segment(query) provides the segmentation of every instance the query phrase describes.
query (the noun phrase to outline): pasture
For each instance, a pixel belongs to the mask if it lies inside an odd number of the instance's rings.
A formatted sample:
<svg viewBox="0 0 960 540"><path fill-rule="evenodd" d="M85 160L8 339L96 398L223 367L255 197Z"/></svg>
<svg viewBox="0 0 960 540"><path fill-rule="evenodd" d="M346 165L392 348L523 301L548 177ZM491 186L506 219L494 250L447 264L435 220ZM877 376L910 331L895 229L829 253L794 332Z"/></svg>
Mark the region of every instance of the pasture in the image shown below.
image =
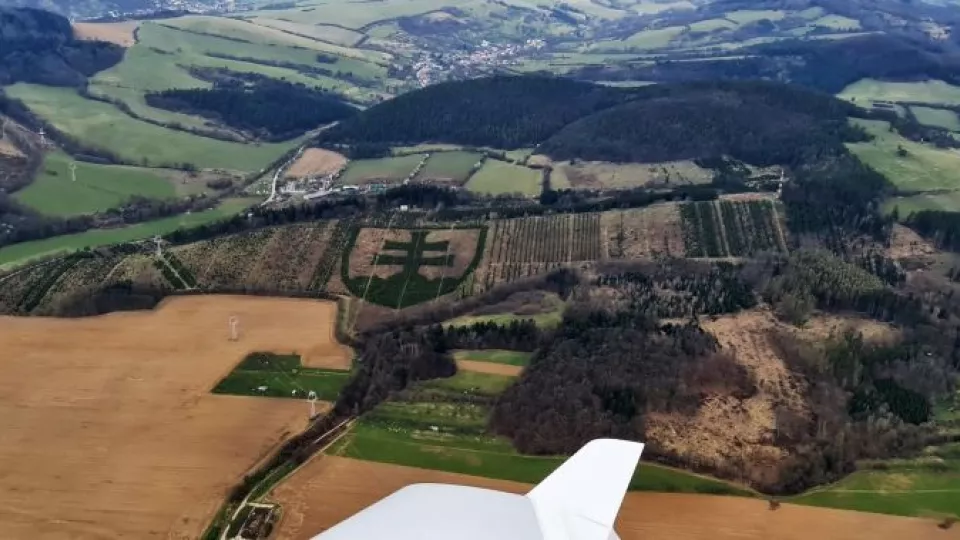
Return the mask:
<svg viewBox="0 0 960 540"><path fill-rule="evenodd" d="M95 247L143 239L159 234L163 235L178 229L193 227L233 216L258 201L251 199L237 198L224 200L219 206L206 211L180 215L111 229L97 229L84 232L13 244L0 248L0 268L20 265L34 259Z"/></svg>
<svg viewBox="0 0 960 540"><path fill-rule="evenodd" d="M534 197L540 194L542 187L542 176L541 171L493 159L487 159L479 170L471 176L465 186L470 191L478 193L491 195L516 193L529 197Z"/></svg>
<svg viewBox="0 0 960 540"><path fill-rule="evenodd" d="M848 149L864 162L882 174L899 189L910 191L951 190L960 189L960 181L955 174L960 168L960 153L953 150L938 149L932 146L911 141L890 130L887 122L880 121L854 120L856 124L862 127L874 137L873 141L847 144ZM899 148L903 148L907 154L903 156L898 155Z"/></svg>
<svg viewBox="0 0 960 540"><path fill-rule="evenodd" d="M960 121L956 112L951 110L918 106L911 106L910 110L921 124L938 127L952 131L960 131Z"/></svg>
<svg viewBox="0 0 960 540"><path fill-rule="evenodd" d="M243 144L217 140L168 129L132 118L112 105L83 98L72 89L18 83L5 89L11 97L22 100L33 112L66 134L90 146L110 151L126 161L146 166L159 166L189 163L201 168L215 168L248 172L260 170L295 145L297 141L282 143Z"/></svg>
<svg viewBox="0 0 960 540"><path fill-rule="evenodd" d="M303 399L313 391L321 401L336 401L340 391L350 378L349 371L303 367L299 353L282 355L258 352L247 356L226 376L213 387L212 393L221 394ZM341 352L339 347L334 345L328 348L330 353L337 354Z"/></svg>
<svg viewBox="0 0 960 540"><path fill-rule="evenodd" d="M38 175L30 185L14 194L15 200L43 214L64 217L95 213L120 206L135 195L155 199L168 199L176 196L174 185L165 178L148 169L123 166L107 166L75 161L61 151L46 154ZM72 176L69 166L71 162L76 168Z"/></svg>
<svg viewBox="0 0 960 540"><path fill-rule="evenodd" d="M338 180L341 185L352 185L372 183L391 183L400 182L407 179L424 158L424 154L409 154L411 155L371 159L365 159L350 161Z"/></svg>
<svg viewBox="0 0 960 540"><path fill-rule="evenodd" d="M954 86L940 80L928 80L920 82L893 82L870 79L863 79L848 86L837 96L838 97L859 103L869 101L908 102L918 102L934 104L960 104L960 87Z"/></svg>
<svg viewBox="0 0 960 540"><path fill-rule="evenodd" d="M884 201L883 208L884 212L889 214L896 208L901 218L905 218L912 213L925 210L957 211L960 207L960 191L947 191L943 192L923 193L914 195L890 198Z"/></svg>
<svg viewBox="0 0 960 540"><path fill-rule="evenodd" d="M464 182L484 156L477 152L455 151L432 153L416 177L417 181L428 182L432 181L460 183Z"/></svg>
<svg viewBox="0 0 960 540"><path fill-rule="evenodd" d="M208 390L248 352L327 346L328 333L315 330L335 324L329 302L224 296L172 298L153 311L74 319L3 317L0 346L5 352L0 361L6 376L0 382L0 474L5 479L0 494L0 517L6 537L13 538L198 537L218 508L227 489L282 440L305 427L309 407L302 401L211 395ZM239 315L243 329L239 342L228 341L227 319Z"/></svg>

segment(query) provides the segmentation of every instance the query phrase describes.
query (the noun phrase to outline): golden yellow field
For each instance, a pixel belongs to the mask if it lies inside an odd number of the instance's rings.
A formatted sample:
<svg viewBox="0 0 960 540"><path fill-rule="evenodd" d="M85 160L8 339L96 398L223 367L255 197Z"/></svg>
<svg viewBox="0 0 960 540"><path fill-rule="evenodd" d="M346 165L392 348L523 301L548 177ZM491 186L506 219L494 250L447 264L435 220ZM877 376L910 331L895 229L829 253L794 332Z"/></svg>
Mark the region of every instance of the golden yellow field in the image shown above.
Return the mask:
<svg viewBox="0 0 960 540"><path fill-rule="evenodd" d="M87 23L81 22L73 23L75 34L78 39L108 41L124 47L132 47L135 43L134 31L140 26L140 21L126 21L106 23Z"/></svg>
<svg viewBox="0 0 960 540"><path fill-rule="evenodd" d="M303 153L290 168L286 173L286 177L303 177L313 175L323 175L335 173L344 167L347 162L347 158L336 152L319 148L308 148Z"/></svg>
<svg viewBox="0 0 960 540"><path fill-rule="evenodd" d="M153 312L123 313L82 319L0 318L0 537L7 539L198 538L230 487L284 438L305 427L308 409L303 401L211 395L208 391L250 351L311 352L316 363L342 368L350 359L323 329L333 327L336 311L331 302L227 296L199 296L171 298ZM240 317L240 340L228 341L228 317Z"/></svg>
<svg viewBox="0 0 960 540"><path fill-rule="evenodd" d="M784 504L774 511L764 500L737 497L662 493L628 493L616 524L621 540L945 540L959 537L956 532L939 530L934 521ZM531 487L523 484L324 455L315 459L273 491L272 498L281 504L284 512L276 538L280 540L308 539L402 487L419 482L453 483L520 493L528 491Z"/></svg>

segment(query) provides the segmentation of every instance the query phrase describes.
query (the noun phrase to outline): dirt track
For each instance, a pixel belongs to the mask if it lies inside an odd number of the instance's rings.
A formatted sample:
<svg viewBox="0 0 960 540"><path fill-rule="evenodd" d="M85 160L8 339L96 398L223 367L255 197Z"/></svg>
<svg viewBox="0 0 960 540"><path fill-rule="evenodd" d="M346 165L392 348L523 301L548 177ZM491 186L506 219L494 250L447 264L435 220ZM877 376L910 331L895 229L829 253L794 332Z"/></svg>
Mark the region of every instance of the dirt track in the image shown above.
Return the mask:
<svg viewBox="0 0 960 540"><path fill-rule="evenodd" d="M933 521L784 504L773 512L765 501L745 498L679 494L629 493L621 510L616 530L623 540L850 540L858 539L887 540L952 540L960 538L960 530L942 531ZM274 491L274 498L283 504L284 515L276 538L282 540L310 538L401 487L418 482L456 483L520 493L527 491L529 486L517 483L334 457L320 457L311 462Z"/></svg>
<svg viewBox="0 0 960 540"><path fill-rule="evenodd" d="M229 487L284 437L304 427L308 408L302 401L210 395L208 390L249 351L330 348L324 328L333 324L331 302L222 296L172 298L155 311L68 320L61 319L0 317L0 537L5 539L68 538L197 538ZM227 341L229 315L241 318L241 340Z"/></svg>

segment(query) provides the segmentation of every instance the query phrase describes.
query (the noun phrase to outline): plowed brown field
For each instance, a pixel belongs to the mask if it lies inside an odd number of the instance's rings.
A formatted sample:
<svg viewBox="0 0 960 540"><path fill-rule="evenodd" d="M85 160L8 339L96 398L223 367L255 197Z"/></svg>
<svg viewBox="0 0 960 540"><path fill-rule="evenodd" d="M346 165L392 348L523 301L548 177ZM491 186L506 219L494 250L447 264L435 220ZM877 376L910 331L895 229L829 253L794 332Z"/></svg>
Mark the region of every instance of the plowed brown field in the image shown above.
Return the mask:
<svg viewBox="0 0 960 540"><path fill-rule="evenodd" d="M211 395L208 390L250 351L264 350L282 352L330 348L326 328L334 324L335 310L329 302L225 296L174 297L154 311L68 320L62 319L0 317L0 539L198 538L230 487L285 437L306 426L307 406L301 401ZM240 316L242 337L236 342L227 341L229 316ZM330 364L344 365L345 358L324 353Z"/></svg>
<svg viewBox="0 0 960 540"><path fill-rule="evenodd" d="M77 39L90 40L99 40L111 42L124 47L131 47L136 43L134 32L140 24L140 21L120 21L122 22L100 23L90 23L78 22L73 24Z"/></svg>
<svg viewBox="0 0 960 540"><path fill-rule="evenodd" d="M939 529L934 521L784 504L772 511L765 501L745 498L682 494L629 493L624 503L616 527L622 540L849 540L861 539L882 540L953 540L960 537L960 531ZM518 483L328 456L315 459L275 490L273 498L283 505L284 515L277 536L279 540L308 539L403 486L420 482L454 483L519 493L526 492L530 486Z"/></svg>

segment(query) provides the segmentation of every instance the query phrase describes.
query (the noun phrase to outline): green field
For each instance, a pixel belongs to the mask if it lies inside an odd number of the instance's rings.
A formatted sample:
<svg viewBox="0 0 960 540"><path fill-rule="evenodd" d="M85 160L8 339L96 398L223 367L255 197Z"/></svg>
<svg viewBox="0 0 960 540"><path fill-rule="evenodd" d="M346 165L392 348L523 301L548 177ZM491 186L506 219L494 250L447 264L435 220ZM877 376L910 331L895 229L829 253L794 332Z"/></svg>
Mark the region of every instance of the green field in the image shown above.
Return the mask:
<svg viewBox="0 0 960 540"><path fill-rule="evenodd" d="M772 21L782 20L786 16L786 12L779 10L740 10L726 13L726 18L742 25L766 19Z"/></svg>
<svg viewBox="0 0 960 540"><path fill-rule="evenodd" d="M37 178L29 185L13 195L17 201L44 214L65 217L98 212L118 207L135 195L156 199L172 198L176 196L175 188L171 182L150 170L124 166L107 166L75 161L61 151L46 154ZM76 180L74 183L69 167L69 163L74 163Z"/></svg>
<svg viewBox="0 0 960 540"><path fill-rule="evenodd" d="M364 3L342 2L309 2L298 4L296 8L277 10L266 10L244 13L244 16L263 17L292 20L302 24L327 24L334 20L340 26L356 29L378 21L416 15L436 10L440 5L434 0L387 0L377 3L376 10Z"/></svg>
<svg viewBox="0 0 960 540"><path fill-rule="evenodd" d="M794 503L888 514L920 517L953 516L960 517L960 468L955 462L950 465L951 469L943 472L905 468L898 468L888 471L860 471L825 489L813 491L789 500Z"/></svg>
<svg viewBox="0 0 960 540"><path fill-rule="evenodd" d="M465 350L457 351L453 354L456 360L463 360L487 362L517 366L524 366L528 365L532 353L516 351L495 349L487 350Z"/></svg>
<svg viewBox="0 0 960 540"><path fill-rule="evenodd" d="M22 100L32 111L62 131L88 145L109 150L128 162L153 166L189 163L201 168L217 168L248 172L260 170L296 145L299 140L275 144L244 144L221 141L165 128L131 118L112 105L83 98L72 89L18 83L5 89L11 97Z"/></svg>
<svg viewBox="0 0 960 540"><path fill-rule="evenodd" d="M410 155L372 159L365 159L350 161L339 179L339 183L348 185L378 182L398 182L406 179L423 159L423 154L410 154Z"/></svg>
<svg viewBox="0 0 960 540"><path fill-rule="evenodd" d="M934 108L917 106L911 106L910 110L921 124L936 127L940 127L952 131L960 131L960 121L956 112L951 110Z"/></svg>
<svg viewBox="0 0 960 540"><path fill-rule="evenodd" d="M960 207L960 191L948 191L944 192L927 193L901 197L895 197L885 200L883 206L883 211L888 214L896 208L901 219L906 218L909 214L920 211L925 210L957 211Z"/></svg>
<svg viewBox="0 0 960 540"><path fill-rule="evenodd" d="M659 29L645 30L638 32L623 40L614 40L600 41L589 47L588 51L597 51L610 50L612 51L630 49L651 50L660 49L666 47L675 39L685 32L685 28L680 26L674 26Z"/></svg>
<svg viewBox="0 0 960 540"><path fill-rule="evenodd" d="M492 195L518 193L525 196L532 197L538 196L541 191L542 176L540 171L521 166L492 159L487 159L484 164L469 180L466 185L467 190L479 193Z"/></svg>
<svg viewBox="0 0 960 540"><path fill-rule="evenodd" d="M351 372L302 367L299 354L280 355L269 353L252 353L212 389L212 393L223 394L260 396L305 399L311 391L316 393L318 399L326 401L335 401L344 385L348 382L351 376Z"/></svg>
<svg viewBox="0 0 960 540"><path fill-rule="evenodd" d="M487 396L497 396L514 383L514 377L505 375L498 375L460 370L453 377L436 379L424 383L425 388L436 388L452 392L472 394Z"/></svg>
<svg viewBox="0 0 960 540"><path fill-rule="evenodd" d="M531 315L516 315L511 313L486 315L478 315L474 316L470 315L457 318L443 324L453 326L469 326L477 323L486 322L492 322L501 325L507 325L514 321L532 320L538 326L542 328L554 328L559 325L562 320L562 309L555 312L542 313Z"/></svg>
<svg viewBox="0 0 960 540"><path fill-rule="evenodd" d="M861 24L858 20L838 15L827 15L811 22L810 25L828 28L836 30L861 30Z"/></svg>
<svg viewBox="0 0 960 540"><path fill-rule="evenodd" d="M457 151L450 151L446 152L436 152L431 154L426 163L417 176L417 180L447 180L459 183L465 181L473 168L482 158L483 154L477 152Z"/></svg>
<svg viewBox="0 0 960 540"><path fill-rule="evenodd" d="M889 130L889 123L881 121L853 120L856 124L862 126L875 138L870 142L847 144L849 150L865 163L875 169L889 179L894 185L903 190L914 191L947 190L960 189L960 178L956 173L960 168L960 154L954 151L939 149L932 146L913 142ZM903 158L898 155L899 146L908 152Z"/></svg>
<svg viewBox="0 0 960 540"><path fill-rule="evenodd" d="M256 203L260 199L239 198L226 200L217 207L206 211L187 214L111 229L97 229L75 234L64 235L46 239L20 243L0 248L0 269L25 263L33 259L89 248L143 239L159 234L167 234L177 229L193 227L230 217Z"/></svg>
<svg viewBox="0 0 960 540"><path fill-rule="evenodd" d="M860 102L866 101L917 102L936 104L960 104L960 87L954 86L940 80L929 80L921 82L891 82L868 79L863 79L845 88L838 96L843 99Z"/></svg>

